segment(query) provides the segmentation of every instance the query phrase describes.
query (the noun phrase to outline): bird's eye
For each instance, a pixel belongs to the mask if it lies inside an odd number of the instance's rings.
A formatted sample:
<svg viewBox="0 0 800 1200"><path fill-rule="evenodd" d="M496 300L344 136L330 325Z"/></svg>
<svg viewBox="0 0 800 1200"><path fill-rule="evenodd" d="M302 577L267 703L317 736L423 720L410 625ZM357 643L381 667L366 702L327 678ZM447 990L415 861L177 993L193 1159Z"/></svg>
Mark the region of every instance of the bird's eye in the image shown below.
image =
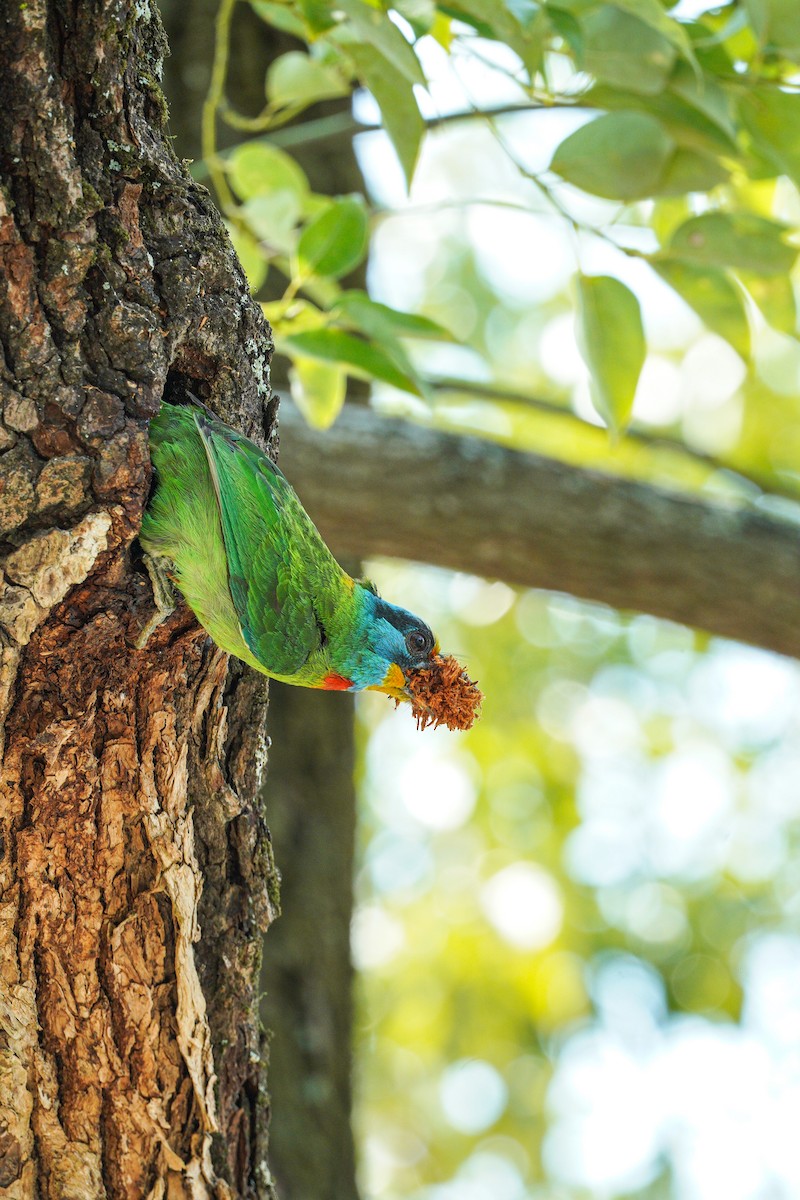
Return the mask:
<svg viewBox="0 0 800 1200"><path fill-rule="evenodd" d="M418 630L413 630L406 635L406 646L411 653L416 655L425 653L430 649L431 645L430 639L428 635Z"/></svg>

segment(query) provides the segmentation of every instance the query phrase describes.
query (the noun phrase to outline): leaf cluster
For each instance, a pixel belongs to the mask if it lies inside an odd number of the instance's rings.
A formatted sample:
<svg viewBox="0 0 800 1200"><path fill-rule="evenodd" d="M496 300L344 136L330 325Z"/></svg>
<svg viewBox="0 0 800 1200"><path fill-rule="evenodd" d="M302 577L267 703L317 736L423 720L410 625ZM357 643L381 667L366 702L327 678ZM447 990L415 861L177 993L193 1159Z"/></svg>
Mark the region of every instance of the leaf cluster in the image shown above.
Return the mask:
<svg viewBox="0 0 800 1200"><path fill-rule="evenodd" d="M346 374L357 374L425 397L427 386L404 341L409 338L450 336L439 327L343 290L339 281L365 259L374 222L364 198L314 196L297 164L274 141L276 131L316 102L364 87L371 92L410 186L430 121L422 47L435 42L455 60L501 46L513 65L503 69L517 96L513 111L535 114L557 107L573 109L586 120L559 143L545 172L517 168L534 183L545 206L577 231L576 320L597 410L613 430L627 426L647 349L638 298L623 279L581 271L581 235L601 236L630 256L642 260L743 358L750 361L754 334L764 322L793 338L798 323L790 275L799 251L791 227L779 214L780 186L800 185L800 8L783 0L733 0L695 19L676 18L660 0L400 0L392 6L369 0L250 0L259 17L303 41L307 48L282 54L267 70L265 110L258 119L238 119L223 102L218 115L262 135L216 163L230 185L228 209L235 241L256 292L271 262L290 280L283 300L268 307L280 349L293 359L296 398L312 421L323 425L333 420L343 401ZM573 197L579 193L613 203L617 212L603 210L602 228L577 216ZM502 142L502 117L476 103L463 118L487 121ZM625 236L623 225L648 226L653 244L646 251Z"/></svg>

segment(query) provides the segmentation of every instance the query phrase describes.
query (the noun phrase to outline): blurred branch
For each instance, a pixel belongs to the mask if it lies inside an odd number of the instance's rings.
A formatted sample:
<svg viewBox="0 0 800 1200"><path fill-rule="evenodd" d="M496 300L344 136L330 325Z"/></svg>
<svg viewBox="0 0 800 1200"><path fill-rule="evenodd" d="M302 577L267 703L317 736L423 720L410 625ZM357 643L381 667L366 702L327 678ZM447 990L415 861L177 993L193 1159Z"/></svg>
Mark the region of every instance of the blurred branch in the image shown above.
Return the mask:
<svg viewBox="0 0 800 1200"><path fill-rule="evenodd" d="M217 149L216 130L217 116L224 94L230 48L230 22L236 0L221 0L215 23L216 36L209 88L202 110L201 133L202 155L213 184L218 202L224 214L230 217L235 215L236 205L226 179Z"/></svg>
<svg viewBox="0 0 800 1200"><path fill-rule="evenodd" d="M360 133L380 132L383 125L363 122L348 112L340 112L294 124L284 128L272 130L261 138L252 139L256 141L262 140L286 150L293 150L300 146L305 147L343 137L351 138ZM426 129L431 130L458 122L524 113L547 111L553 109L581 107L579 101L569 99L555 100L548 98L546 102L532 101L505 104L493 108L479 109L465 109L424 119ZM192 175L200 181L209 173L205 161L198 161L192 164ZM226 150L218 153L218 159L225 159L232 151ZM227 121L232 110L226 108L224 115Z"/></svg>
<svg viewBox="0 0 800 1200"><path fill-rule="evenodd" d="M676 437L647 431L634 425L625 430L625 440L638 443L654 451L665 451L704 467L711 472L723 472L728 478L739 480L751 489L755 487L761 492L780 495L794 502L800 502L800 495L795 487L783 485L779 479L744 469L714 455L695 449ZM450 394L473 397L490 402L506 404L536 411L580 426L582 433L592 429L608 443L608 430L598 425L591 425L564 404L490 382L472 381L453 377L437 376L425 380L436 394Z"/></svg>
<svg viewBox="0 0 800 1200"><path fill-rule="evenodd" d="M562 591L624 609L641 611L800 658L800 532L795 525L749 509L729 507L508 449L473 436L458 436L383 417L363 408L347 407L333 428L323 433L310 429L290 405L281 406L282 464L336 555L400 557L507 581L512 584Z"/></svg>
<svg viewBox="0 0 800 1200"><path fill-rule="evenodd" d="M331 137L352 136L360 133L379 132L383 126L360 121L351 114L342 114L337 124L324 119L305 122L276 134L271 140L285 148L292 146L301 141L306 144L313 141L326 140ZM509 103L483 109L473 107L439 115L423 117L426 128L431 130L464 121L543 111L567 107L576 108L576 102L570 99L557 100L547 96L547 100L530 100Z"/></svg>

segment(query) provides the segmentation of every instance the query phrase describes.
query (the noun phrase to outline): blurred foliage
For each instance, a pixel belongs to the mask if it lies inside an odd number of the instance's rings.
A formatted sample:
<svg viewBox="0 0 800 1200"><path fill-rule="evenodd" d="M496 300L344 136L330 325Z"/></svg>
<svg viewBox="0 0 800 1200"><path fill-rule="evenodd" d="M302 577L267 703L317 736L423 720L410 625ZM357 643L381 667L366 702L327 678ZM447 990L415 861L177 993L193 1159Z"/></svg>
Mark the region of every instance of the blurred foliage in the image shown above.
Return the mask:
<svg viewBox="0 0 800 1200"><path fill-rule="evenodd" d="M438 572L383 563L371 568L383 590L427 614L447 646L459 650L486 694L483 718L468 734L418 734L403 709L390 713L378 697L360 701L364 802L353 944L359 973L358 1116L364 1196L421 1200L580 1200L584 1197L670 1197L674 1200L797 1195L800 1170L791 1118L800 1097L800 886L795 849L800 839L800 670L793 664L644 616L626 618L603 607Z"/></svg>
<svg viewBox="0 0 800 1200"><path fill-rule="evenodd" d="M417 369L406 339L449 336L442 326L409 322L396 311L375 309L364 294L354 306L339 281L365 258L376 215L360 198L312 195L305 176L283 147L320 134L317 122L295 123L313 103L368 88L410 186L428 129L444 120L467 119L484 123L531 190L515 206L557 214L578 239L586 232L647 265L748 362L754 334L765 321L781 334L795 336L797 316L793 292L785 282L799 252L790 227L775 211L777 179L800 180L800 99L796 78L800 53L800 14L785 0L733 2L690 16L659 0L552 0L486 0L436 4L429 0L408 0L391 7L363 0L251 0L257 15L306 44L272 61L265 77L265 109L255 116L240 115L226 100L229 33L236 0L221 0L215 68L204 116L204 157L255 292L273 265L287 280L283 298L266 306L280 349L295 362L295 399L312 422L330 424L341 406L347 373L373 379L430 399L435 381ZM626 425L645 354L639 298L624 280L583 272L579 245L575 265L580 343L592 377L591 393L600 416L615 430ZM445 114L436 111L430 47L442 50L451 61L488 61L507 84L502 104L492 104L486 93ZM532 169L510 143L503 117L569 111L581 121L554 145L548 164ZM257 137L224 156L216 151L216 119ZM613 202L617 211L592 220L573 202L576 191Z"/></svg>

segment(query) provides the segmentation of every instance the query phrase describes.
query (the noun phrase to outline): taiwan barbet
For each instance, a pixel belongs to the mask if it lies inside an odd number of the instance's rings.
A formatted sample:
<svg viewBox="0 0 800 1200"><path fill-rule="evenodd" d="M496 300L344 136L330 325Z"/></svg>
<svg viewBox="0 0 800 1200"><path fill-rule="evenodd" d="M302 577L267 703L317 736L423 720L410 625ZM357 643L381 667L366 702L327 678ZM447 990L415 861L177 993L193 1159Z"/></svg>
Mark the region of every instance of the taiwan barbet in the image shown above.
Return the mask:
<svg viewBox="0 0 800 1200"><path fill-rule="evenodd" d="M151 562L162 563L200 622L218 646L266 674L287 683L330 690L378 690L398 701L411 701L419 727L444 723L453 729L471 726L482 695L453 659L441 656L435 637L425 622L406 610L381 599L370 582L353 580L336 562L280 469L252 442L198 407L164 405L150 426L150 448L158 482L143 520L140 541Z"/></svg>

